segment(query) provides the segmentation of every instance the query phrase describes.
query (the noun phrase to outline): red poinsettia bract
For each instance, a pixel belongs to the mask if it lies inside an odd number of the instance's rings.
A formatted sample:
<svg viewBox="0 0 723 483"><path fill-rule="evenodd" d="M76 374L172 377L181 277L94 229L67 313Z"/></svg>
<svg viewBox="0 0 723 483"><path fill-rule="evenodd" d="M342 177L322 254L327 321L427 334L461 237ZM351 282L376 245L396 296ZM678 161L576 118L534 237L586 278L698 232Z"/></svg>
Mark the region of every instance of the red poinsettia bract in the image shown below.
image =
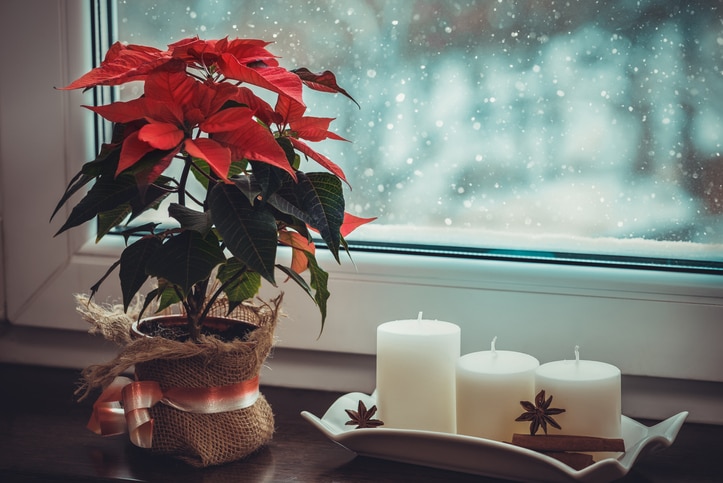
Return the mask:
<svg viewBox="0 0 723 483"><path fill-rule="evenodd" d="M333 74L326 72L317 76L306 69L291 72L279 66L275 56L265 49L269 42L254 39L208 40L189 38L170 45L166 51L144 46L115 43L108 52L102 64L63 89L89 88L101 85L117 85L136 80L145 80L144 96L136 100L89 108L112 122L125 123L142 119L149 123L136 132L130 132L124 142L118 173L131 167L154 149L168 151L147 174L146 183L151 183L163 172L175 155L182 151L206 161L217 175L225 180L232 160L251 159L283 168L295 179L294 172L268 127L273 124L279 126L279 134L288 135L294 147L345 181L343 170L300 140L344 139L328 131L330 118L303 118L305 107L302 98L302 82L317 90L341 93L351 98L336 82ZM255 85L279 94L275 110L240 83ZM240 107L221 110L228 101L235 101Z"/></svg>

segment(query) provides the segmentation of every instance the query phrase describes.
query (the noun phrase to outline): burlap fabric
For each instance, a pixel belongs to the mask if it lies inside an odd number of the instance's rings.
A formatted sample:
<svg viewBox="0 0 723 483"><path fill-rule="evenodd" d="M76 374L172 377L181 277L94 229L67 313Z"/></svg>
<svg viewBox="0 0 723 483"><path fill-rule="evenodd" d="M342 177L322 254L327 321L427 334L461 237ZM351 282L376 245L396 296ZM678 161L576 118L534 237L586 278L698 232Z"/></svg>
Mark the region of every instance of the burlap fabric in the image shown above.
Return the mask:
<svg viewBox="0 0 723 483"><path fill-rule="evenodd" d="M131 339L127 335L130 328L118 313L111 314L110 309L88 304L87 299L79 299L79 309L93 326L92 332L101 332L106 338L122 343L123 347L117 357L108 363L88 367L83 372L82 386L77 390L83 399L95 387L105 388L117 376L134 366L137 381L152 380L158 382L162 390L178 387L204 388L225 386L251 379L258 374L273 345L273 333L278 319L281 296L265 304L258 306L243 304L230 315L234 319L249 323L257 327L242 341L225 342L213 337L202 336L200 343L180 342L158 338ZM249 455L269 442L274 432L273 411L261 393L255 403L248 408L220 413L204 414L184 412L159 403L149 409L154 420L152 452L176 457L196 467L216 465L236 460ZM218 307L220 313L224 307Z"/></svg>

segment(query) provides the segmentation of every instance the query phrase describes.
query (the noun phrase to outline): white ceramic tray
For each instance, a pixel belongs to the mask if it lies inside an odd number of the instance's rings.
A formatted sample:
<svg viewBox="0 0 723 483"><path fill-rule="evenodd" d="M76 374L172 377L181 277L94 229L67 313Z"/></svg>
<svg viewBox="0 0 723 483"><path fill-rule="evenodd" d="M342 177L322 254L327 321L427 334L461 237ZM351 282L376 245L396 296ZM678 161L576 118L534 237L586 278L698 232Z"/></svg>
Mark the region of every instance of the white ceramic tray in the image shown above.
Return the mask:
<svg viewBox="0 0 723 483"><path fill-rule="evenodd" d="M333 403L321 419L305 410L300 414L332 441L360 455L504 479L523 481L600 483L613 481L626 475L640 457L650 452L666 448L673 443L688 414L682 412L652 427L645 426L622 415L622 435L625 442L626 452L617 457L604 459L578 471L553 458L537 452L505 443L475 437L418 430L406 430L387 428L356 429L344 424L350 419L344 409L356 410L360 399L369 408L376 404L375 397L360 393L351 393L343 396Z"/></svg>

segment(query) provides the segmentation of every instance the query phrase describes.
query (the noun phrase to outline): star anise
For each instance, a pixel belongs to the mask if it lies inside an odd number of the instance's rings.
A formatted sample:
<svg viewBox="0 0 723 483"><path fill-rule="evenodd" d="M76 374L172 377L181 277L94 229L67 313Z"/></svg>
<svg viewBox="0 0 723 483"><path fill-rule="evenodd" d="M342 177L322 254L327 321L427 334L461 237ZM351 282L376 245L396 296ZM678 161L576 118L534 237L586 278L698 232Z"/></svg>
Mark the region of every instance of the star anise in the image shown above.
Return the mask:
<svg viewBox="0 0 723 483"><path fill-rule="evenodd" d="M384 424L381 420L373 419L373 417L377 410L376 404L370 408L367 409L364 403L360 400L358 404L358 409L355 411L349 409L345 409L346 413L352 419L346 422L346 425L357 425L357 429L378 427Z"/></svg>
<svg viewBox="0 0 723 483"><path fill-rule="evenodd" d="M565 412L565 409L553 408L549 407L554 396L545 399L545 391L541 390L536 396L534 405L528 401L520 401L521 406L525 409L524 413L514 420L517 421L530 421L530 434L535 435L540 426L547 435L547 426L548 422L553 428L561 429L561 427L551 416Z"/></svg>

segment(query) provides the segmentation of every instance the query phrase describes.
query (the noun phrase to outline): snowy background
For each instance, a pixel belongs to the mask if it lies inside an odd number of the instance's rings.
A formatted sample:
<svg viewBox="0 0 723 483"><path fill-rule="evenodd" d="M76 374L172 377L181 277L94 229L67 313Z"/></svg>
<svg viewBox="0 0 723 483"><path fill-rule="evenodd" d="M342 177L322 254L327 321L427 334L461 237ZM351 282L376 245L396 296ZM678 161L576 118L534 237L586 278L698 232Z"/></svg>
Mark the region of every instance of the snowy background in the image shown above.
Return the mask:
<svg viewBox="0 0 723 483"><path fill-rule="evenodd" d="M517 239L539 247L540 240L553 239L552 248L574 250L561 240L658 241L665 255L696 258L695 251L703 246L704 258L723 258L723 2L717 0L517 1L497 0L463 1L435 0L300 1L118 0L119 40L159 47L188 36L259 38L276 42L269 47L285 68L333 69L339 81L361 104L361 110L343 97L309 93L310 115L338 118L331 126L353 143L327 142L315 147L343 167L351 182L347 210L359 215L380 217L366 237L487 247ZM123 95L134 97L138 94L129 87ZM613 243L615 250L625 251L625 244Z"/></svg>

